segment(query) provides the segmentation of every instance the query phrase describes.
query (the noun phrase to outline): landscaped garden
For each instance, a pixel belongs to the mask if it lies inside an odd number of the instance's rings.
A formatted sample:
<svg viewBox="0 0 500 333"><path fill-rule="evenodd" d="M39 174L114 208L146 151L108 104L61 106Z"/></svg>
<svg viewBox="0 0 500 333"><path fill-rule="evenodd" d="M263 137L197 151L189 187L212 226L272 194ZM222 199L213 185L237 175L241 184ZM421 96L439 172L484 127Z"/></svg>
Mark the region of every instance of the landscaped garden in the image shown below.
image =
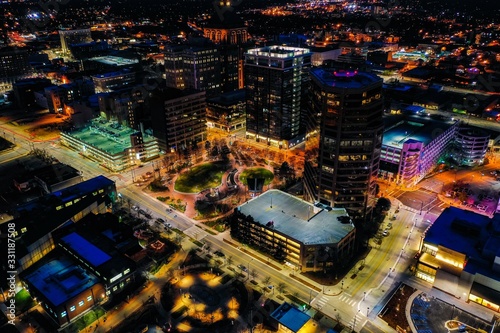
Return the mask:
<svg viewBox="0 0 500 333"><path fill-rule="evenodd" d="M174 187L176 191L187 193L197 193L205 189L214 188L221 185L222 177L227 168L224 164L216 163L205 163L193 167L188 171L181 174L177 179Z"/></svg>
<svg viewBox="0 0 500 333"><path fill-rule="evenodd" d="M248 185L247 180L249 178L264 178L265 180L264 186L265 185L267 185L271 183L274 177L273 173L265 168L256 167L254 168L250 168L246 169L240 174L239 178L241 182L245 185Z"/></svg>

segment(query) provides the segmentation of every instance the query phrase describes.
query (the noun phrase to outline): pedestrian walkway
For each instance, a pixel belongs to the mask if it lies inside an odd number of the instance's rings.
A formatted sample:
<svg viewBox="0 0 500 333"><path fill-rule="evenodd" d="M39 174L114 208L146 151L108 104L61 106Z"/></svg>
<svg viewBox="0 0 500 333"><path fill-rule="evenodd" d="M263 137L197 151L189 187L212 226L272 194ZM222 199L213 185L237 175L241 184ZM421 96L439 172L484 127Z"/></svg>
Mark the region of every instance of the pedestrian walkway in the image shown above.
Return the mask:
<svg viewBox="0 0 500 333"><path fill-rule="evenodd" d="M184 234L196 240L200 241L208 235L208 232L195 225L193 225L193 226L183 231Z"/></svg>

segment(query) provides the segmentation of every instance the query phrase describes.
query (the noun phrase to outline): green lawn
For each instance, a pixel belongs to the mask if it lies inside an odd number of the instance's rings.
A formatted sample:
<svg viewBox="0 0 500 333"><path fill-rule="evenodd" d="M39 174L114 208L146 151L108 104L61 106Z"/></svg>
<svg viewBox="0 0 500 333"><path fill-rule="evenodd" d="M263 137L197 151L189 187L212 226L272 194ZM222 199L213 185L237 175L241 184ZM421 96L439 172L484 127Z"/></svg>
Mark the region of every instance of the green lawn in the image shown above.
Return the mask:
<svg viewBox="0 0 500 333"><path fill-rule="evenodd" d="M257 168L250 168L246 169L240 174L239 178L243 184L248 185L247 183L247 179L250 178L264 178L265 180L265 185L267 185L271 183L274 177L273 173L267 169L263 168L255 167Z"/></svg>
<svg viewBox="0 0 500 333"><path fill-rule="evenodd" d="M194 167L190 170L180 175L177 179L174 187L176 191L187 193L196 193L205 189L217 187L221 184L223 174L226 170L220 164L210 163L206 163Z"/></svg>

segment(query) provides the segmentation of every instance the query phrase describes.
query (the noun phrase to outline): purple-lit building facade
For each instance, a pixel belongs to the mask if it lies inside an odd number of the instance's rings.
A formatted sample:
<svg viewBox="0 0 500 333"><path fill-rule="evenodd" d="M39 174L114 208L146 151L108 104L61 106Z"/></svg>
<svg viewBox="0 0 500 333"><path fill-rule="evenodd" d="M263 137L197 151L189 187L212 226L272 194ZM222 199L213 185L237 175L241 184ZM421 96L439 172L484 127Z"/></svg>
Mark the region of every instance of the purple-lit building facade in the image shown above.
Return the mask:
<svg viewBox="0 0 500 333"><path fill-rule="evenodd" d="M459 121L440 121L415 117L410 117L406 118L401 118L393 124L386 124L380 158L380 165L379 176L389 181L405 186L410 187L415 185L437 166L439 159L443 154L447 146L455 136L459 125Z"/></svg>

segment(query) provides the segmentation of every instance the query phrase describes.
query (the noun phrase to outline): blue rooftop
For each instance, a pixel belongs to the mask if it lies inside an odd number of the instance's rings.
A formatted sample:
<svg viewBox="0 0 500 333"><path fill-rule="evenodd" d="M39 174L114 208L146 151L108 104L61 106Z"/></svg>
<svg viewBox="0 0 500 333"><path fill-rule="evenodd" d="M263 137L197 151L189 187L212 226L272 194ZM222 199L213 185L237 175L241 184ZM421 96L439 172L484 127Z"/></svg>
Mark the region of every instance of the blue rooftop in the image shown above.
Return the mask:
<svg viewBox="0 0 500 333"><path fill-rule="evenodd" d="M293 332L299 331L306 323L310 318L310 316L285 302L279 306L271 315L272 319L273 318Z"/></svg>
<svg viewBox="0 0 500 333"><path fill-rule="evenodd" d="M480 258L480 253L477 247L478 241L482 244L487 241L489 234L486 228L490 221L489 217L466 210L464 210L454 207L448 207L428 229L425 235L425 242L433 244L437 246L440 245L466 255L472 258Z"/></svg>
<svg viewBox="0 0 500 333"><path fill-rule="evenodd" d="M78 266L68 258L64 257L58 259L54 259L42 265L36 270L24 278L49 300L53 305L57 306L76 296L99 282L97 277Z"/></svg>
<svg viewBox="0 0 500 333"><path fill-rule="evenodd" d="M104 263L111 259L111 257L100 249L75 232L73 232L61 238L67 247L69 247L72 251L77 253L77 254L95 267L99 266Z"/></svg>
<svg viewBox="0 0 500 333"><path fill-rule="evenodd" d="M55 196L59 197L62 202L66 202L71 201L76 198L81 197L85 195L112 185L114 185L114 181L113 181L101 175L94 178L88 180L69 187L56 192L51 193Z"/></svg>

